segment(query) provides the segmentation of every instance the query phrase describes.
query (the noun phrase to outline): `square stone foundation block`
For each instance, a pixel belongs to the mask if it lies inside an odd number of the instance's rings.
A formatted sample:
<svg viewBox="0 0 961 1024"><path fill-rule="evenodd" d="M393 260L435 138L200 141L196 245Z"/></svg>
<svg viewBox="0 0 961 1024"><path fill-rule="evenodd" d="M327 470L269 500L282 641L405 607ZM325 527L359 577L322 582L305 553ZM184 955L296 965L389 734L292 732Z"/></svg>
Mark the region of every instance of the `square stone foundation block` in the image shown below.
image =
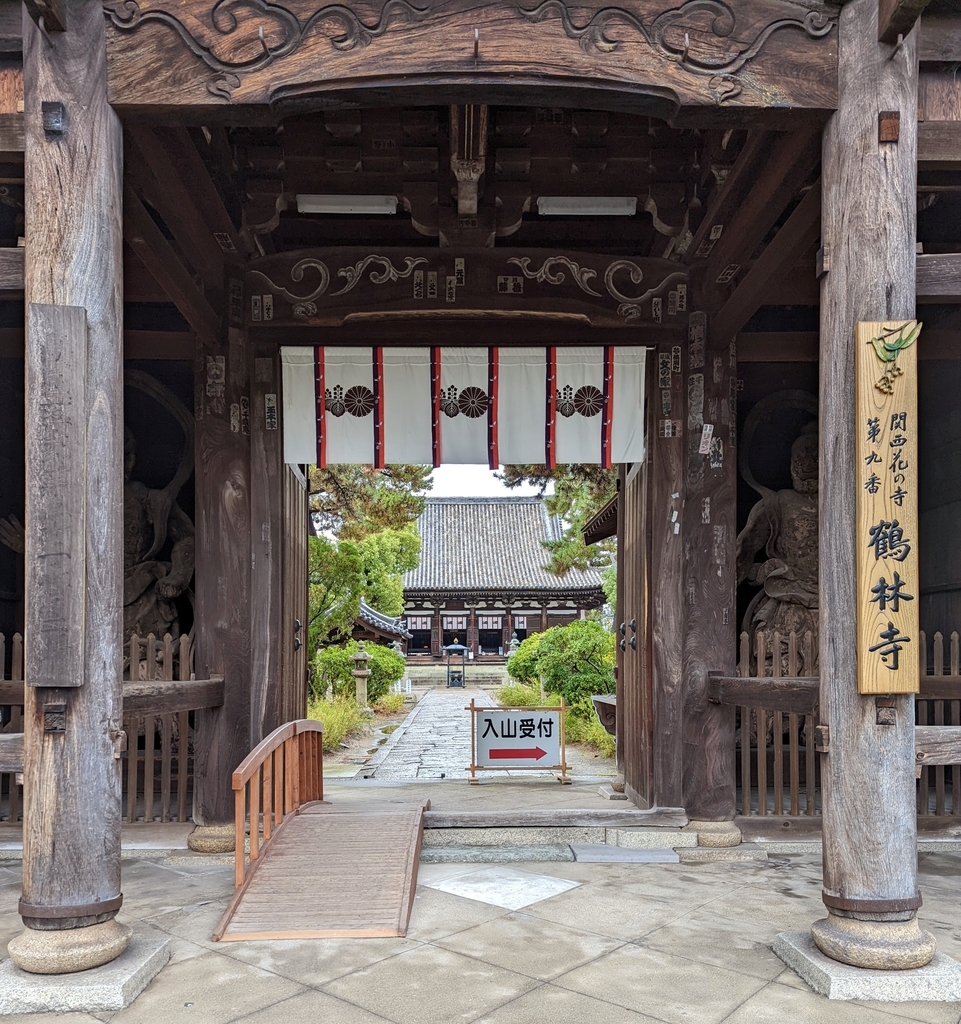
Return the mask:
<svg viewBox="0 0 961 1024"><path fill-rule="evenodd" d="M898 971L883 971L858 968L843 964L828 957L819 950L809 932L793 932L778 934L773 945L773 952L800 976L815 992L835 1000L864 1000L890 1002L935 1001L961 1001L961 964L942 953L936 953L931 963L921 968Z"/></svg>
<svg viewBox="0 0 961 1024"><path fill-rule="evenodd" d="M152 930L134 927L131 940L126 950L114 961L98 968L70 974L42 975L22 971L9 959L0 963L0 1015L46 1012L50 1013L115 1011L127 1007L145 988L167 962L171 955L169 939Z"/></svg>

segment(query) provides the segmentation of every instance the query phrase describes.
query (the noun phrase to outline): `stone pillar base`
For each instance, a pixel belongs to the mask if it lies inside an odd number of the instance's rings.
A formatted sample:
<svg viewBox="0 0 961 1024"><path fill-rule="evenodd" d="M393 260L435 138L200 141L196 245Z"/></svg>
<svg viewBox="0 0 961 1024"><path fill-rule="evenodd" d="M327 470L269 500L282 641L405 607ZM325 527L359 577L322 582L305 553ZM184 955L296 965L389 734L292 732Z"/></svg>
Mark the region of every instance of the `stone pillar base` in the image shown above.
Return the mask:
<svg viewBox="0 0 961 1024"><path fill-rule="evenodd" d="M829 958L857 967L878 970L903 970L923 967L931 961L936 951L936 941L931 933L921 930L916 918L905 921L864 920L837 916L829 911L827 918L814 923L810 929L816 946Z"/></svg>
<svg viewBox="0 0 961 1024"><path fill-rule="evenodd" d="M697 833L698 841L698 846L716 848L722 848L738 846L741 842L741 832L732 821L710 821L690 820L683 830Z"/></svg>
<svg viewBox="0 0 961 1024"><path fill-rule="evenodd" d="M8 952L14 964L25 971L37 974L64 974L82 971L101 966L114 960L127 948L131 935L130 928L112 919L105 922L85 927L63 930L40 930L28 929L8 942Z"/></svg>
<svg viewBox="0 0 961 1024"><path fill-rule="evenodd" d="M222 826L196 826L192 833L187 837L188 848L194 852L214 854L233 852L235 848L235 830L233 825L224 825Z"/></svg>

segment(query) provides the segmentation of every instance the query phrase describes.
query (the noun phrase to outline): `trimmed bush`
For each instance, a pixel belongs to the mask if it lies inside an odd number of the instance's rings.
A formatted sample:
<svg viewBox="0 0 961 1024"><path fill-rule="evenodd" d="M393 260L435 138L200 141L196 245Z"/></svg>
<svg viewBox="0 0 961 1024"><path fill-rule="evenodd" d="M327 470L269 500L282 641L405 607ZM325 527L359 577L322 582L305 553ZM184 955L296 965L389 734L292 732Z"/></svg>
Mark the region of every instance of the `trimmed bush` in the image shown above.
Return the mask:
<svg viewBox="0 0 961 1024"><path fill-rule="evenodd" d="M321 649L314 657L311 678L312 689L319 696L331 686L335 695L345 695L353 697L355 693L355 681L352 674L355 664L351 657L358 649L358 642L352 639L342 646L329 646ZM366 667L372 672L367 682L368 703L372 705L388 692L393 684L402 678L406 669L406 663L403 656L392 649L378 644L372 644L364 647L370 656Z"/></svg>

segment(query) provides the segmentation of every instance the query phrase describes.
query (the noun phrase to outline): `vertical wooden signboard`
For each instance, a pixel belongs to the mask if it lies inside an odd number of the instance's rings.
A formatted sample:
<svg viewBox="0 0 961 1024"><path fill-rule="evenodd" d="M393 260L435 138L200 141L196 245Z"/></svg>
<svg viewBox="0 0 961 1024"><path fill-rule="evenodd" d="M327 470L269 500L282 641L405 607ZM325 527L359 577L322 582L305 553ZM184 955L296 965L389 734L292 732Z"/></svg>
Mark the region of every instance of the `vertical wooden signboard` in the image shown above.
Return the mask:
<svg viewBox="0 0 961 1024"><path fill-rule="evenodd" d="M857 323L855 331L857 394L856 428L858 440L857 521L858 691L863 694L911 693L919 691L919 583L917 439L917 352L915 344L921 326L915 321Z"/></svg>

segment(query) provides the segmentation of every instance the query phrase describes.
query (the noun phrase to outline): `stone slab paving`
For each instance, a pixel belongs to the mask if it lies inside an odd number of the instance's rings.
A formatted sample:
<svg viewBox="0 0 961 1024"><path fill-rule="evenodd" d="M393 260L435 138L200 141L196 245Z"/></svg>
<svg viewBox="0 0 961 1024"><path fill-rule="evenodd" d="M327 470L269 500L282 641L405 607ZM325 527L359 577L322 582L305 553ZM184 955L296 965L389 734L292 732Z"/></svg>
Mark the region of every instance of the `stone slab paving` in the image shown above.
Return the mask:
<svg viewBox="0 0 961 1024"><path fill-rule="evenodd" d="M383 752L360 774L378 780L405 780L464 779L469 776L467 768L471 760L470 712L466 710L473 698L476 706L493 707L497 704L489 695L480 690L432 690L425 693L385 746Z"/></svg>
<svg viewBox="0 0 961 1024"><path fill-rule="evenodd" d="M467 889L478 864L422 864L407 938L211 943L210 934L232 892L231 867L208 862L176 864L161 859L124 861L124 920L170 938L171 961L131 1006L118 1012L20 1015L1 1018L14 1024L279 1024L454 1024L777 1024L960 1024L961 1002L835 1002L813 992L771 949L779 932L803 932L822 914L820 859L809 854L763 860L698 864L624 863L527 863L509 868L507 877L515 887L520 870L529 874L532 896L544 877L575 885L512 911L478 897L501 898L493 875L468 898L437 887ZM935 933L943 955L961 957L961 854L921 854L922 924ZM15 911L20 882L14 865L6 865L0 878L0 955L21 926Z"/></svg>

